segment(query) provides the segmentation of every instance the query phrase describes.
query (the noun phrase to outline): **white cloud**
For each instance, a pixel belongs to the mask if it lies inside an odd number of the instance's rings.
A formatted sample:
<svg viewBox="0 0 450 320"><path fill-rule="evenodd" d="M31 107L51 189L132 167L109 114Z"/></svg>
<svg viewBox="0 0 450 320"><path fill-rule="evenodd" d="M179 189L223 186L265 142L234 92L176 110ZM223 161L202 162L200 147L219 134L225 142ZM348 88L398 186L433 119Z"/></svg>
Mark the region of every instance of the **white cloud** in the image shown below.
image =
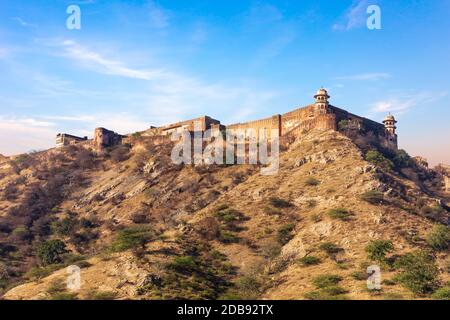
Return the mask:
<svg viewBox="0 0 450 320"><path fill-rule="evenodd" d="M354 0L350 8L347 9L343 16L339 19L340 21L332 26L332 29L338 31L346 31L364 26L365 26L367 18L366 10L369 5L368 0Z"/></svg>
<svg viewBox="0 0 450 320"><path fill-rule="evenodd" d="M6 119L0 116L0 136L9 138L5 139L0 139L0 153L7 155L12 155L29 151L34 150L46 149L53 146L56 132L51 128L53 124L28 118L22 119Z"/></svg>
<svg viewBox="0 0 450 320"><path fill-rule="evenodd" d="M410 109L421 105L425 105L433 102L447 95L446 92L422 92L412 95L405 95L398 97L394 97L384 100L379 101L375 103L371 106L371 111L376 113L380 113L395 112L399 114L406 112Z"/></svg>
<svg viewBox="0 0 450 320"><path fill-rule="evenodd" d="M372 81L386 79L391 78L391 75L388 73L364 73L362 74L358 74L346 76L335 77L334 79L337 80L347 80Z"/></svg>

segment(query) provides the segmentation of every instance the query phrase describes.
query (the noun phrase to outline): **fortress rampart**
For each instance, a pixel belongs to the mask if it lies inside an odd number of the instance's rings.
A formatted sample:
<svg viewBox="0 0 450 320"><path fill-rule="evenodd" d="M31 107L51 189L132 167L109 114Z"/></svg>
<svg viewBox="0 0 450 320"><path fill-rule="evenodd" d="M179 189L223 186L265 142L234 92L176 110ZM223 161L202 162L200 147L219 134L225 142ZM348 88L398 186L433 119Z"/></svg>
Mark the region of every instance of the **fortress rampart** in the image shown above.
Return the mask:
<svg viewBox="0 0 450 320"><path fill-rule="evenodd" d="M392 115L388 115L383 122L383 124L355 115L337 107L331 105L327 102L330 97L325 89L321 88L317 92L315 96L315 103L283 114L278 114L262 119L242 123L238 123L227 125L222 125L219 120L206 116L179 122L159 127L153 127L138 134L145 136L167 136L177 130L184 129L192 132L198 129L204 131L214 128L222 130L226 129L255 130L258 136L260 129L264 129L266 137L270 139L275 138L271 136L275 131L278 138L290 135L300 135L305 132L313 129L322 130L355 130L366 133L371 132L373 137L379 141L384 146L390 149L397 150L396 120ZM127 136L123 136L112 131L102 128L97 128L94 134L93 145L98 149L122 143L122 140L128 141Z"/></svg>

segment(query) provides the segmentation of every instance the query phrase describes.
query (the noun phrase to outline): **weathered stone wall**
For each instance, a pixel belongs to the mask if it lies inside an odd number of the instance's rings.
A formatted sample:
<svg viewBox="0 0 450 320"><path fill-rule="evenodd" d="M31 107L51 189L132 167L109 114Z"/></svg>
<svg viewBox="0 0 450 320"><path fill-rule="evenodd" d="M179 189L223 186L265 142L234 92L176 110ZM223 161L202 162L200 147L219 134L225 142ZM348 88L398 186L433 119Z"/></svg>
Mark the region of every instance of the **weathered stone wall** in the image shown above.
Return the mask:
<svg viewBox="0 0 450 320"><path fill-rule="evenodd" d="M117 145L122 143L122 140L123 136L113 131L108 130L104 128L96 128L94 134L93 144L95 148L100 149L101 149Z"/></svg>
<svg viewBox="0 0 450 320"><path fill-rule="evenodd" d="M56 146L57 148L61 148L68 145L71 145L87 141L87 137L80 137L64 133L58 133L56 137Z"/></svg>
<svg viewBox="0 0 450 320"><path fill-rule="evenodd" d="M271 138L271 133L273 129L277 130L277 135L280 136L282 135L282 124L280 115L274 115L274 116L267 118L248 122L244 123L239 123L226 126L226 129L237 130L248 130L252 129L257 131L257 135L259 132L259 130L264 129L266 130L266 137Z"/></svg>
<svg viewBox="0 0 450 320"><path fill-rule="evenodd" d="M214 125L220 125L220 121L214 119L208 116L205 116L201 117L185 121L182 121L158 128L162 134L169 134L178 129L181 128L187 129L189 131L194 131L195 127L195 125L199 125L202 131L209 129Z"/></svg>

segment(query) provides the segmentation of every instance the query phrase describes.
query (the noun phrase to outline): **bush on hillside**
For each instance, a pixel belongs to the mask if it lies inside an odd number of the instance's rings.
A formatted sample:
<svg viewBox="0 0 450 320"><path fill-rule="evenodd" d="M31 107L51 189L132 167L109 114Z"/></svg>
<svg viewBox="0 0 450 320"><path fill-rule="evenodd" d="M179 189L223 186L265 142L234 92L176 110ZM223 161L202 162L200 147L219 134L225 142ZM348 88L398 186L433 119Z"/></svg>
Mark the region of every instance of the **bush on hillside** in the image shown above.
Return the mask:
<svg viewBox="0 0 450 320"><path fill-rule="evenodd" d="M362 200L374 205L379 205L385 203L384 195L383 193L376 190L371 190L362 194L361 197Z"/></svg>
<svg viewBox="0 0 450 320"><path fill-rule="evenodd" d="M415 251L417 252L408 253L402 256L395 262L395 267L401 272L395 278L395 280L402 284L402 285L416 294L426 294L432 292L437 288L438 280L438 275L439 273L433 257L428 252L422 251Z"/></svg>
<svg viewBox="0 0 450 320"><path fill-rule="evenodd" d="M450 227L442 225L438 225L433 228L432 232L428 235L426 240L429 246L433 248L434 250L441 251L447 250L450 246Z"/></svg>
<svg viewBox="0 0 450 320"><path fill-rule="evenodd" d="M62 262L62 255L67 252L65 243L60 240L57 239L53 240L49 240L44 242L38 246L37 251L37 255L43 264L46 265L58 263Z"/></svg>
<svg viewBox="0 0 450 320"><path fill-rule="evenodd" d="M148 227L138 226L140 227L133 227L121 230L119 232L116 238L112 244L111 249L114 251L122 251L130 249L135 249L141 247L143 248L154 236L154 232Z"/></svg>
<svg viewBox="0 0 450 320"><path fill-rule="evenodd" d="M386 170L392 170L394 166L393 162L384 156L383 154L376 150L371 150L367 152L365 156L365 160L377 166Z"/></svg>
<svg viewBox="0 0 450 320"><path fill-rule="evenodd" d="M386 260L386 254L393 251L394 247L392 242L388 240L375 240L371 242L366 246L365 250L368 255L369 260L375 261L380 263L384 263Z"/></svg>

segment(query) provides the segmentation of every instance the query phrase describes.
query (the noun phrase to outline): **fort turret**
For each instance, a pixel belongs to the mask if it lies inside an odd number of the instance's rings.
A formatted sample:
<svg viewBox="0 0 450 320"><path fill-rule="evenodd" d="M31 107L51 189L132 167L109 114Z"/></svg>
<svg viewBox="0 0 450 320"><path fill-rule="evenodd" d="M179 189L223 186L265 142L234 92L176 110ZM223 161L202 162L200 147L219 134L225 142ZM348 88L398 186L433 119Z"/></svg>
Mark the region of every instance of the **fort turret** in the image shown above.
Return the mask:
<svg viewBox="0 0 450 320"><path fill-rule="evenodd" d="M329 106L328 100L330 97L328 94L327 90L323 89L325 88L320 88L314 97L315 99L315 113L318 114L326 114L328 109L328 104Z"/></svg>
<svg viewBox="0 0 450 320"><path fill-rule="evenodd" d="M388 144L390 147L394 147L394 149L397 149L397 138L396 129L397 129L396 125L397 121L393 115L389 113L385 118L383 122L387 136Z"/></svg>

